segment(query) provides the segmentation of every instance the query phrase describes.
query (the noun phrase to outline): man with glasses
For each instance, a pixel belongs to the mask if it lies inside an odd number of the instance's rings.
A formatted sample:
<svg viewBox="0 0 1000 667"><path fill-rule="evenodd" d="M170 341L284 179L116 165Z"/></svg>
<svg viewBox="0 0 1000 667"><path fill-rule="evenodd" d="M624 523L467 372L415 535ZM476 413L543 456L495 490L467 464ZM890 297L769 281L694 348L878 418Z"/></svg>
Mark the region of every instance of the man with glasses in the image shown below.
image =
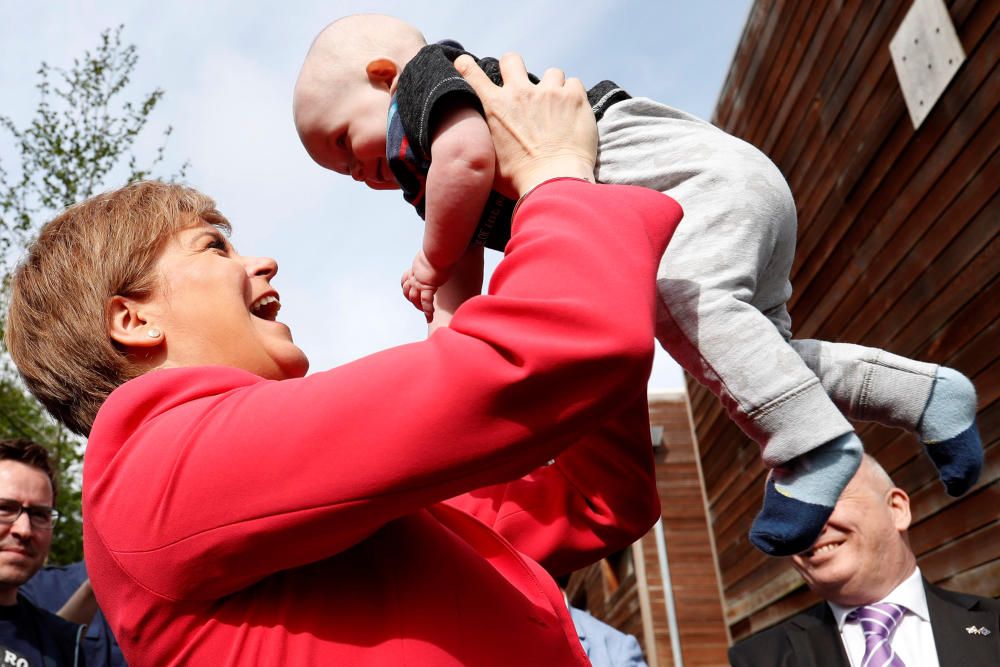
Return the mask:
<svg viewBox="0 0 1000 667"><path fill-rule="evenodd" d="M0 665L18 667L76 667L83 665L82 644L83 628L35 606L19 593L19 588L38 571L46 560L51 543L56 488L53 469L47 451L41 446L26 440L0 440Z"/></svg>

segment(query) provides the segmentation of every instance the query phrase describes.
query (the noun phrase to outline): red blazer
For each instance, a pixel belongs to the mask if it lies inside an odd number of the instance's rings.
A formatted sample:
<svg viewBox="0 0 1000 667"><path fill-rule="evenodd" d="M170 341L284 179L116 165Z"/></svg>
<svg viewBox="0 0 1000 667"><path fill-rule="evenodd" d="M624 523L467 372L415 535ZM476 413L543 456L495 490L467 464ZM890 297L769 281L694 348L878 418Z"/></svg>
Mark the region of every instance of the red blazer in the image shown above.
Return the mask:
<svg viewBox="0 0 1000 667"><path fill-rule="evenodd" d="M149 372L112 393L95 421L84 465L85 551L94 589L131 665L588 665L560 593L546 571L566 572L626 545L645 532L659 514L648 434L644 384L651 364L655 268L681 211L669 197L638 188L557 181L542 186L525 199L515 217L514 234L486 296L474 298L459 308L450 325L421 343L398 347L307 378L274 382L232 368L202 367Z"/></svg>

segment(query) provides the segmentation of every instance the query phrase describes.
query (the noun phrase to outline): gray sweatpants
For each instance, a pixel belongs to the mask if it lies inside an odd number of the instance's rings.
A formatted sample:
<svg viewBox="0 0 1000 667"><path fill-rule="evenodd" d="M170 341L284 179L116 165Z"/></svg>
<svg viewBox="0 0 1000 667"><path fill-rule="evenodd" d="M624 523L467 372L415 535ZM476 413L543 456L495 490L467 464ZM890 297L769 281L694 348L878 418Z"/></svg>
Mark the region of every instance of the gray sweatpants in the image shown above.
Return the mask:
<svg viewBox="0 0 1000 667"><path fill-rule="evenodd" d="M790 275L796 240L796 208L788 185L775 165L756 148L691 115L644 98L633 98L612 106L599 123L599 155L595 174L599 182L639 185L665 192L679 202L685 214L661 261L658 273L657 338L666 350L687 371L719 397L731 417L749 437L762 446L764 464L772 468L852 430L845 416L915 430L928 400L937 367L868 347L814 340L791 340L791 321L786 305L791 293Z"/></svg>

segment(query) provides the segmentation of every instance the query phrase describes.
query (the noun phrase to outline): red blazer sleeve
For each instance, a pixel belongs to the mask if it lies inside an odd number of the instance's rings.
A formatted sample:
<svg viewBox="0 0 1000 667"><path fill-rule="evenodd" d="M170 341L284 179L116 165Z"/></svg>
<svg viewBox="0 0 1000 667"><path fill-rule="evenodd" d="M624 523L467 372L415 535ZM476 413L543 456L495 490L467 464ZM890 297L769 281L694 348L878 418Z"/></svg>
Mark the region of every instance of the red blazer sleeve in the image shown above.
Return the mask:
<svg viewBox="0 0 1000 667"><path fill-rule="evenodd" d="M354 545L391 520L458 494L525 475L635 401L636 388L644 385L652 356L655 268L681 213L676 203L658 192L627 186L601 186L566 180L544 184L524 200L517 213L507 255L494 272L488 295L469 300L456 313L450 325L423 342L394 348L309 377L274 383L234 369L206 368L154 371L120 387L107 401L94 425L85 462L84 507L92 532L126 573L147 590L172 599L213 599L242 588L274 572L314 562Z"/></svg>
<svg viewBox="0 0 1000 667"><path fill-rule="evenodd" d="M554 461L517 480L477 489L445 502L475 516L501 534L520 551L531 557L556 576L574 571L627 546L643 535L661 514L656 485L645 389L642 383L642 392L622 414L595 428L557 456Z"/></svg>

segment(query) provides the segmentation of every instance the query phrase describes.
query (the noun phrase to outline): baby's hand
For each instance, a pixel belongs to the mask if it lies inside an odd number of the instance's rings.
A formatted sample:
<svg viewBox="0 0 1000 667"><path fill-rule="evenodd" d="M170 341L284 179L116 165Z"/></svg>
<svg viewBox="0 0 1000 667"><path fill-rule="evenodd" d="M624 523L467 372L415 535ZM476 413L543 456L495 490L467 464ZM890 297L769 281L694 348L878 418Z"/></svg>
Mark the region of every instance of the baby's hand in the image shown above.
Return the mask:
<svg viewBox="0 0 1000 667"><path fill-rule="evenodd" d="M448 273L435 268L427 259L425 253L421 250L415 257L411 268L404 273L401 282L404 296L417 308L422 310L430 323L434 312L434 297L438 287L448 281Z"/></svg>
<svg viewBox="0 0 1000 667"><path fill-rule="evenodd" d="M401 281L401 285L404 297L408 300L418 309L424 313L428 323L432 320L434 311L433 302L437 287L422 284L415 276L412 268L406 270L403 275Z"/></svg>

